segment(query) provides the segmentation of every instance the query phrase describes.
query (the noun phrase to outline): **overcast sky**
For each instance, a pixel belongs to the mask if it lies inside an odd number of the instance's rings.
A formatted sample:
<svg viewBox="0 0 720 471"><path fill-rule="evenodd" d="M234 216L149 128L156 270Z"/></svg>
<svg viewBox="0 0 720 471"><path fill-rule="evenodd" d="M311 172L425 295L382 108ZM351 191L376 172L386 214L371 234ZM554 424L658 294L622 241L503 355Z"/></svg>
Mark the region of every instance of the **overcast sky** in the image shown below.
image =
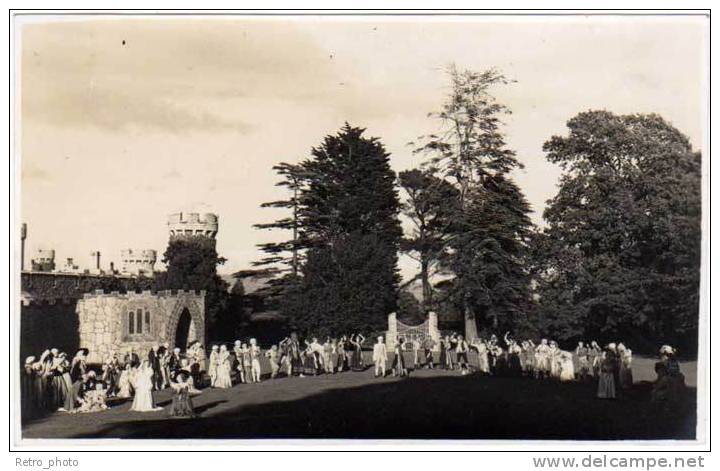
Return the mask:
<svg viewBox="0 0 720 471"><path fill-rule="evenodd" d="M566 120L588 109L606 109L615 113L658 112L688 136L696 148L702 149L704 116L705 20L697 17L481 17L463 18L434 17L170 18L159 19L113 19L33 23L22 26L19 84L21 100L22 220L28 224L28 260L37 247L55 248L59 262L69 256L89 268L93 249L102 251L105 268L124 248L154 248L162 255L167 243L166 215L179 211L215 212L221 217L217 251L228 259L223 274L247 267L260 256L254 245L285 236L252 229L253 224L272 220L281 215L258 205L284 196L270 167L282 161L296 162L345 122L367 128L367 135L380 137L390 153L393 168L398 171L416 166L422 157L413 156L407 143L438 126L426 114L438 109L449 87L443 69L452 61L462 68L497 68L518 82L496 90L496 96L514 111L506 120L507 141L526 168L514 175L531 203L538 223L546 200L554 195L559 170L545 161L541 144L553 134L564 134ZM416 269L410 260L402 260L401 269L406 276Z"/></svg>

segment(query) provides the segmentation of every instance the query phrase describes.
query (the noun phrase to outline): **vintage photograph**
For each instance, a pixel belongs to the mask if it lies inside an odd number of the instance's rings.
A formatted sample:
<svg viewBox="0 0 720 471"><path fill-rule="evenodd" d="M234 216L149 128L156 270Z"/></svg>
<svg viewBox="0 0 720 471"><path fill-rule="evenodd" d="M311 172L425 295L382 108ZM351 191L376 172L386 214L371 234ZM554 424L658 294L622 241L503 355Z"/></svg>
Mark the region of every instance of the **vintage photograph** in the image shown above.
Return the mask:
<svg viewBox="0 0 720 471"><path fill-rule="evenodd" d="M12 226L16 280L11 316L14 419L22 441L129 439L148 441L282 439L661 442L691 443L703 438L709 332L701 287L707 274L709 14L397 13L74 14L70 12L14 16L14 159L17 216Z"/></svg>

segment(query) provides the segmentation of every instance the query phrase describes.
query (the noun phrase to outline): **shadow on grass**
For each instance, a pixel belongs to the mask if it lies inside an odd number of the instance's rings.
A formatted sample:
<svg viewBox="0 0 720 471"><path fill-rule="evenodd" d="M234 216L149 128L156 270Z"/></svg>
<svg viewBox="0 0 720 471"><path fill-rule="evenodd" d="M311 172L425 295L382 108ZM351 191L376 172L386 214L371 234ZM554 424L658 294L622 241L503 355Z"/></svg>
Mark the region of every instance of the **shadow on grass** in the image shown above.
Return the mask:
<svg viewBox="0 0 720 471"><path fill-rule="evenodd" d="M468 377L412 378L394 381L382 380L362 386L328 390L291 401L278 401L236 407L215 415L180 421L157 420L125 421L104 424L92 432L65 435L74 438L95 438L116 437L137 439L158 438L226 439L231 438L455 439L551 439L556 440L695 439L696 391L690 387L684 399L671 407L649 402L650 384L640 384L613 401L595 399L595 385L532 380L523 378L491 378L472 375ZM218 401L196 409L198 415L224 401Z"/></svg>

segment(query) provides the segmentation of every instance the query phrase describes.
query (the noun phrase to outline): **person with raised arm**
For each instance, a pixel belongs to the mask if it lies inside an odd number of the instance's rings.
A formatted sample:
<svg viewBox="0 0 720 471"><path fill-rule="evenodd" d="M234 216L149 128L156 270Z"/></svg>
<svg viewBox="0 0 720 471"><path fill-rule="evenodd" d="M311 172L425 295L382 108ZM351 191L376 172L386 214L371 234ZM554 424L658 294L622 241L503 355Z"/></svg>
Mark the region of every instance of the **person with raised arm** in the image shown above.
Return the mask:
<svg viewBox="0 0 720 471"><path fill-rule="evenodd" d="M463 335L459 335L457 338L457 343L455 349L457 357L457 363L459 367L461 375L465 375L469 373L468 360L469 343L465 340Z"/></svg>

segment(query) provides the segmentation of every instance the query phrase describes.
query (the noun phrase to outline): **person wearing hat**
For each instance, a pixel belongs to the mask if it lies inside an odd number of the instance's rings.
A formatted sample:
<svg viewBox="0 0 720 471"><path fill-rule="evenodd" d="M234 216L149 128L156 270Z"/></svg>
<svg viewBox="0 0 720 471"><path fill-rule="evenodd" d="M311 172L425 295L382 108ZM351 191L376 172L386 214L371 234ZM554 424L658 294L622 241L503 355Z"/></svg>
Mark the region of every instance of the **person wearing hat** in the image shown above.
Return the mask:
<svg viewBox="0 0 720 471"><path fill-rule="evenodd" d="M168 361L168 365L170 373L171 380L174 380L181 367L182 361L181 351L180 347L175 347Z"/></svg>
<svg viewBox="0 0 720 471"><path fill-rule="evenodd" d="M71 411L74 407L74 396L71 391L72 387L72 382L69 373L69 364L67 360L67 356L64 352L54 353L51 365L51 374L52 378L51 382L52 394L52 404L54 410L63 411Z"/></svg>
<svg viewBox="0 0 720 471"><path fill-rule="evenodd" d="M614 343L607 346L602 358L600 365L600 374L598 384L597 397L603 399L615 399L616 395L615 386L615 373L617 365L615 354Z"/></svg>
<svg viewBox="0 0 720 471"><path fill-rule="evenodd" d="M171 387L173 391L173 397L168 414L172 418L190 418L195 416L194 409L190 393L192 388L189 383L189 377L187 373L183 371L178 374L176 382L171 384Z"/></svg>
<svg viewBox="0 0 720 471"><path fill-rule="evenodd" d="M87 364L86 357L90 350L83 348L78 350L73 359L71 365L70 371L70 375L74 383L80 380L87 370Z"/></svg>
<svg viewBox="0 0 720 471"><path fill-rule="evenodd" d="M679 364L675 358L676 350L667 344L660 348L660 361L655 364L655 370L657 378L653 385L652 394L651 398L653 402L663 402L671 404L681 399L684 393L686 388L684 375L680 371Z"/></svg>

